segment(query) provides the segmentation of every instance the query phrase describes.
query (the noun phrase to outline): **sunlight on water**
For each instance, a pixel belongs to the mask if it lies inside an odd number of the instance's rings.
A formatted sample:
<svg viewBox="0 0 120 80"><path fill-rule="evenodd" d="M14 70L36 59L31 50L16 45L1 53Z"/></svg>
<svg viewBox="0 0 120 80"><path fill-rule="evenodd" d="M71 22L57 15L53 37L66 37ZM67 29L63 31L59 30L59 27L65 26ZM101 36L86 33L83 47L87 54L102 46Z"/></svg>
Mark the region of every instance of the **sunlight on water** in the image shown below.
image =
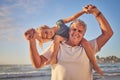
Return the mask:
<svg viewBox="0 0 120 80"><path fill-rule="evenodd" d="M47 66L41 69L34 69L33 66L29 65L0 65L0 80L17 80L18 77L19 79L20 80L32 80L34 78L36 80L50 80L51 72L51 70L49 66ZM102 69L103 71L104 69L104 76L100 77L102 76L99 76L96 72L92 73L94 74L94 80L98 80L102 79L100 80L105 80L104 77L105 76L109 76L107 77L112 76L120 76L120 64L99 64Z"/></svg>

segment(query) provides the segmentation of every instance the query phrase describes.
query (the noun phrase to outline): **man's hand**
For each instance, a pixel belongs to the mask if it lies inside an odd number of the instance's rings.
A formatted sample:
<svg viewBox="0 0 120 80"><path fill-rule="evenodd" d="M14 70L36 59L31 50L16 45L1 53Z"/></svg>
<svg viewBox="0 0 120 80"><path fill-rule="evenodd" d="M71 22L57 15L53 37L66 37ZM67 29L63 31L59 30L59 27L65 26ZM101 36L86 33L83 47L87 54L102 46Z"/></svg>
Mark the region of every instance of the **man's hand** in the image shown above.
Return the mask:
<svg viewBox="0 0 120 80"><path fill-rule="evenodd" d="M86 6L83 8L83 12L84 11L89 14L94 14L92 15L97 16L100 12L97 8L96 6L90 4Z"/></svg>
<svg viewBox="0 0 120 80"><path fill-rule="evenodd" d="M35 38L34 37L35 31L36 30L32 28L28 30L24 33L25 38L28 40Z"/></svg>

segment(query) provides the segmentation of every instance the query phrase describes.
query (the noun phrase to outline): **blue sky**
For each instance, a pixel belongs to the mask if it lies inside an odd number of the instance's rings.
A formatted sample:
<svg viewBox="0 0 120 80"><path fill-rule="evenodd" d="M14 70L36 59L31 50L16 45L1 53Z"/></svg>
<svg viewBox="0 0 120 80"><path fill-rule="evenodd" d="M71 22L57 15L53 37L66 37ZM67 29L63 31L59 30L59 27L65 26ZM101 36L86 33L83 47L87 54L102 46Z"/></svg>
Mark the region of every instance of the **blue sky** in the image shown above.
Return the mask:
<svg viewBox="0 0 120 80"><path fill-rule="evenodd" d="M29 49L28 43L25 39L24 36L24 32L28 29L34 27L32 28L37 28L38 26L46 24L50 26L53 26L58 19L66 18L72 15L77 12L82 10L82 7L88 4L92 4L97 6L100 10L103 13L110 24L114 32L114 33L113 37L109 40L97 55L102 56L108 56L115 55L119 57L120 57L120 38L119 33L120 35L120 28L119 30L120 24L119 25L120 17L120 1L118 0L33 0L0 0L0 64L30 64ZM94 16L90 14L84 14L79 18L85 21L87 25L87 31L85 37L86 39L90 40L95 38L101 34L101 32L98 24ZM49 46L50 43L46 43L44 47ZM43 52L42 51L39 47L39 52Z"/></svg>

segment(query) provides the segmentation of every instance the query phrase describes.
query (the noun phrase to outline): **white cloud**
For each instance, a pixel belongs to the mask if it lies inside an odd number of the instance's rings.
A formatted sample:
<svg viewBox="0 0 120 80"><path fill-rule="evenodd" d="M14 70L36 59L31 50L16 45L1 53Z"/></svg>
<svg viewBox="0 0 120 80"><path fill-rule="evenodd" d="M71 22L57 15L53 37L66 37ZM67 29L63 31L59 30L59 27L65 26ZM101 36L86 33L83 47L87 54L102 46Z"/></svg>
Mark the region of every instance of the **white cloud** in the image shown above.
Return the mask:
<svg viewBox="0 0 120 80"><path fill-rule="evenodd" d="M6 6L2 7L0 9L0 16L4 17L5 16L9 14L10 14L9 8Z"/></svg>
<svg viewBox="0 0 120 80"><path fill-rule="evenodd" d="M23 38L23 32L25 29L23 26L22 28L19 24L21 23L17 24L16 23L15 19L14 21L14 16L10 16L13 15L17 15L13 12L17 10L19 10L17 11L22 10L21 12L26 12L26 14L31 14L35 12L39 9L42 8L43 4L44 6L44 1L46 0L34 0L36 1L30 0L7 0L5 1L12 4L5 4L1 6L0 7L1 7L0 10L0 40L20 40L20 38Z"/></svg>
<svg viewBox="0 0 120 80"><path fill-rule="evenodd" d="M32 1L34 0L14 0L12 1L16 3L11 6L13 8L19 8L24 9L22 10L28 13L33 13L37 11L39 10L37 9L41 9L44 5L45 4L45 0L38 0Z"/></svg>

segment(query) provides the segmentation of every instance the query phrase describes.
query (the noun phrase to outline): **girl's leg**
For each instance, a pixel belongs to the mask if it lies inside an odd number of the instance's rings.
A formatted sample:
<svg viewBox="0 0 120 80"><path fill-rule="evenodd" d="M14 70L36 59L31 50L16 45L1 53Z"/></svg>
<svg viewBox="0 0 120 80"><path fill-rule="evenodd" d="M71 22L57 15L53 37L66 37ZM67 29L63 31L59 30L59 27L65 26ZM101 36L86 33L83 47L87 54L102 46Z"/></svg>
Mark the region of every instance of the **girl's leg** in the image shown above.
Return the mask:
<svg viewBox="0 0 120 80"><path fill-rule="evenodd" d="M94 52L89 42L85 39L83 39L81 43L83 47L84 47L88 57L93 66L94 69L101 75L103 75L103 72L98 65L94 55Z"/></svg>
<svg viewBox="0 0 120 80"><path fill-rule="evenodd" d="M51 57L50 64L56 64L57 62L57 57L60 44L60 42L57 42L55 39L54 41L54 52L53 52Z"/></svg>
<svg viewBox="0 0 120 80"><path fill-rule="evenodd" d="M51 64L56 64L57 62L57 57L60 45L60 42L64 40L64 38L58 35L57 34L54 38L54 52L52 54L51 59L47 62Z"/></svg>

